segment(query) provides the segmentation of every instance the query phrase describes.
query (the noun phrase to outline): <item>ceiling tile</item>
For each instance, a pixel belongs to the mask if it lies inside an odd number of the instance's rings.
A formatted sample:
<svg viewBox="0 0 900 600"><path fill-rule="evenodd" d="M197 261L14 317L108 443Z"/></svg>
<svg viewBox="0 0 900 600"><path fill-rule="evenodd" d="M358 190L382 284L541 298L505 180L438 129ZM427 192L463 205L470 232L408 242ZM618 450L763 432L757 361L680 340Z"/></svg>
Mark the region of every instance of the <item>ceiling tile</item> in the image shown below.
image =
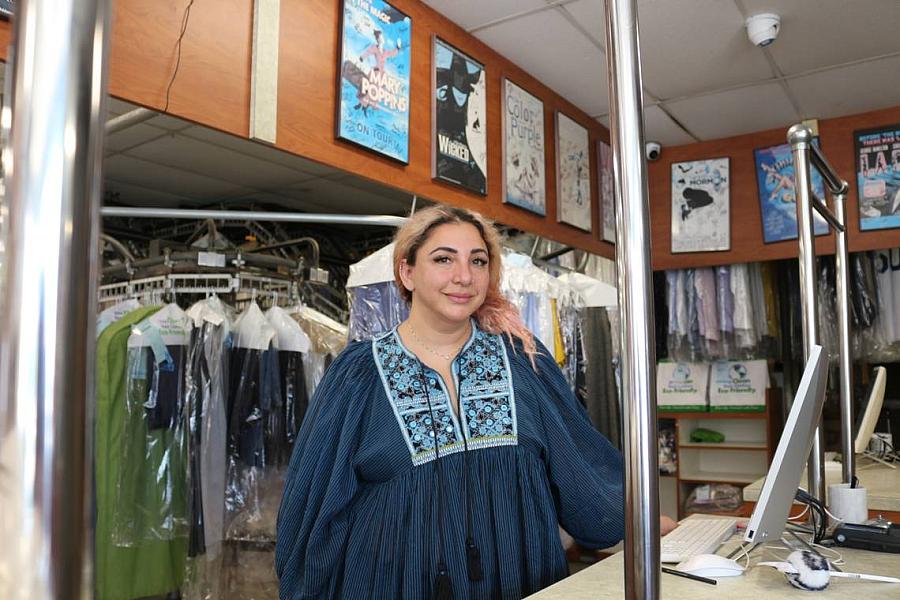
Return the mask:
<svg viewBox="0 0 900 600"><path fill-rule="evenodd" d="M138 108L137 105L124 101L110 96L108 99L107 107L109 115L115 115L117 116Z"/></svg>
<svg viewBox="0 0 900 600"><path fill-rule="evenodd" d="M547 6L544 0L424 0L425 3L465 29L469 30L504 17Z"/></svg>
<svg viewBox="0 0 900 600"><path fill-rule="evenodd" d="M158 114L160 115L149 120L148 124L156 127L173 131L178 131L186 129L192 125L190 122L182 119L164 114Z"/></svg>
<svg viewBox="0 0 900 600"><path fill-rule="evenodd" d="M661 109L657 106L649 106L644 109L645 140L658 142L664 147L669 146L682 145L696 141L678 125Z"/></svg>
<svg viewBox="0 0 900 600"><path fill-rule="evenodd" d="M796 97L804 112L804 117L813 118L827 118L847 115L894 106L900 103L900 55L890 58L856 64L848 67L825 71L789 80L788 85Z"/></svg>
<svg viewBox="0 0 900 600"><path fill-rule="evenodd" d="M829 0L743 0L749 15L767 12L774 12L782 17L780 37L768 48L780 68L785 75L801 73L809 70L892 53L900 52L900 36L897 32L900 21L900 3L896 0L868 0L862 1Z"/></svg>
<svg viewBox="0 0 900 600"><path fill-rule="evenodd" d="M148 142L162 136L170 136L169 132L143 123L141 123L116 132L105 137L104 142L104 153L111 154L132 148Z"/></svg>
<svg viewBox="0 0 900 600"><path fill-rule="evenodd" d="M751 44L746 36L743 17L733 2L721 0L693 0L689 2L674 2L670 0L639 0L638 7L641 44L641 56L644 84L658 98L669 99L754 81L761 81L772 77L772 72L762 52Z"/></svg>
<svg viewBox="0 0 900 600"><path fill-rule="evenodd" d="M278 190L280 194L293 196L302 202L308 202L328 207L326 212L333 213L369 214L395 213L398 209L397 201L366 189L327 179L317 179L283 190Z"/></svg>
<svg viewBox="0 0 900 600"><path fill-rule="evenodd" d="M779 127L788 127L799 119L784 91L777 82L758 85L690 98L671 103L665 103L669 112L694 134L703 140L715 139Z"/></svg>
<svg viewBox="0 0 900 600"><path fill-rule="evenodd" d="M128 155L160 164L178 168L211 178L257 189L267 189L291 184L303 179L304 175L295 170L252 157L211 143L174 135L166 135L129 151Z"/></svg>
<svg viewBox="0 0 900 600"><path fill-rule="evenodd" d="M104 162L105 176L109 179L144 187L198 200L207 200L252 191L227 182L210 178L120 154L107 158Z"/></svg>
<svg viewBox="0 0 900 600"><path fill-rule="evenodd" d="M595 42L605 48L606 44L605 35L605 26L604 3L593 0L576 0L560 7L556 10L567 12L585 29Z"/></svg>
<svg viewBox="0 0 900 600"><path fill-rule="evenodd" d="M111 178L107 175L104 184L104 191L106 195L116 194L121 203L129 206L174 207L188 204L190 200L179 195L161 191L155 188L149 188Z"/></svg>
<svg viewBox="0 0 900 600"><path fill-rule="evenodd" d="M646 141L654 141L660 143L663 147L687 144L696 141L678 125L661 109L655 106L644 106L644 133ZM610 116L606 114L596 119L609 130L610 124Z"/></svg>
<svg viewBox="0 0 900 600"><path fill-rule="evenodd" d="M478 31L476 36L525 70L537 79L590 115L599 115L608 111L607 77L605 56L599 48L579 31L558 12L554 10L527 16Z"/></svg>
<svg viewBox="0 0 900 600"><path fill-rule="evenodd" d="M186 137L213 143L216 145L276 164L294 169L313 176L324 176L342 172L332 167L319 164L284 151L255 141L200 126L195 126L179 132L179 137Z"/></svg>

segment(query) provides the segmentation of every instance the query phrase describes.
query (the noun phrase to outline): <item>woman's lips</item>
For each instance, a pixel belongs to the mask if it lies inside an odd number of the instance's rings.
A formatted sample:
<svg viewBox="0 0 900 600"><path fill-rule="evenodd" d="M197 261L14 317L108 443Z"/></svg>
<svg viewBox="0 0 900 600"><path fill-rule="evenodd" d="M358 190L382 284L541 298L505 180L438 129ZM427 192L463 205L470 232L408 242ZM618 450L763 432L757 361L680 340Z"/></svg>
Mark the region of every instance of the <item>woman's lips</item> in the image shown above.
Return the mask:
<svg viewBox="0 0 900 600"><path fill-rule="evenodd" d="M469 302L473 296L472 295L458 294L446 294L450 301L456 303L460 304L464 304Z"/></svg>

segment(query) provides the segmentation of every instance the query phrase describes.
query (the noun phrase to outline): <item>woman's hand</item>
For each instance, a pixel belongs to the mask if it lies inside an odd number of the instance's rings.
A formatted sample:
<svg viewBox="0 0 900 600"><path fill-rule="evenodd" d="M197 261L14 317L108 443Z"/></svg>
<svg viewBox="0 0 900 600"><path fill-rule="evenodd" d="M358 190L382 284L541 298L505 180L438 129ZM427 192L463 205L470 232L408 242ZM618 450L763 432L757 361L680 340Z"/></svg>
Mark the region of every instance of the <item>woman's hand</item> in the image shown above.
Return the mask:
<svg viewBox="0 0 900 600"><path fill-rule="evenodd" d="M664 536L673 530L678 526L677 522L665 515L660 515L660 536Z"/></svg>

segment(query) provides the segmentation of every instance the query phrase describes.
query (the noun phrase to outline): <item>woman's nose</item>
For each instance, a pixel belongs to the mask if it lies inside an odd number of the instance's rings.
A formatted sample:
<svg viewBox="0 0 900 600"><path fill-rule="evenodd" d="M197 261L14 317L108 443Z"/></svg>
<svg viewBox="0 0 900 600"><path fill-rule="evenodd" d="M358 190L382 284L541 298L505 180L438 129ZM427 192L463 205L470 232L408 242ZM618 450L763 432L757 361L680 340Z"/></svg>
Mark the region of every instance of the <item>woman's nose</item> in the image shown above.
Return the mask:
<svg viewBox="0 0 900 600"><path fill-rule="evenodd" d="M461 261L457 263L454 273L454 282L467 285L471 282L472 276L470 265L467 262Z"/></svg>

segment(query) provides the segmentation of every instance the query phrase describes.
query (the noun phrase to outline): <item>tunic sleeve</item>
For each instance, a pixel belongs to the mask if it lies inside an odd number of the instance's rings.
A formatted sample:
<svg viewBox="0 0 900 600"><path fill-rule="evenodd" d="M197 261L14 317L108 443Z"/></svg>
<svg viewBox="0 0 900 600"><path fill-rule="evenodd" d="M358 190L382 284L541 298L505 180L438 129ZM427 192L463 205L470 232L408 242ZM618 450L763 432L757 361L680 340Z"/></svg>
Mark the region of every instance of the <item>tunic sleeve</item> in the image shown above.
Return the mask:
<svg viewBox="0 0 900 600"><path fill-rule="evenodd" d="M297 438L286 479L284 492L278 516L275 560L282 600L296 600L326 597L334 578L349 531L349 508L360 486L354 468L354 457L359 444L367 400L360 391L366 388L363 382L378 376L371 358L371 344L357 343L348 347L327 370L313 397Z"/></svg>
<svg viewBox="0 0 900 600"><path fill-rule="evenodd" d="M541 346L541 354L537 360L537 378L545 393L539 404L546 454L545 458L560 525L581 545L588 548L600 548L612 546L624 537L623 459L620 453L605 437L594 428L585 409L577 400L548 351Z"/></svg>

